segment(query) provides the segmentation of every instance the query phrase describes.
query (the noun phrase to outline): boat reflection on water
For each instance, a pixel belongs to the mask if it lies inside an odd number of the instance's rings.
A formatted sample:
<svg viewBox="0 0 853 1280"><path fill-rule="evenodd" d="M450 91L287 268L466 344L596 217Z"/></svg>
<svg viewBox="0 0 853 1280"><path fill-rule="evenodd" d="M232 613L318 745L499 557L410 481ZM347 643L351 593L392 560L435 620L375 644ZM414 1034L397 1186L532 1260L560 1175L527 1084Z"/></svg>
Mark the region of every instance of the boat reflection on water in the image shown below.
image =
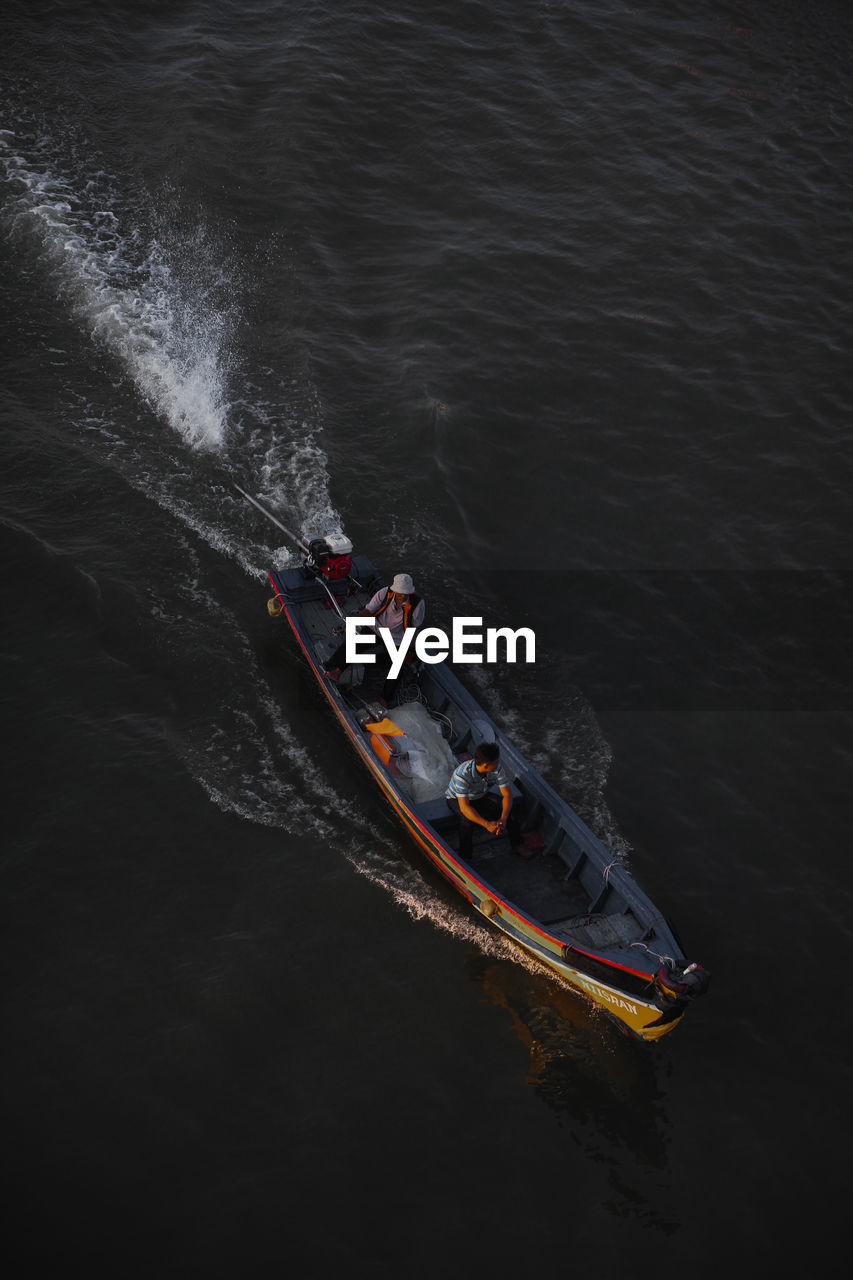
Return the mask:
<svg viewBox="0 0 853 1280"><path fill-rule="evenodd" d="M628 1085L636 1069L636 1055L620 1051L628 1041L615 1022L568 988L500 959L472 952L466 959L466 968L481 987L487 1000L510 1013L514 1032L530 1054L527 1078L529 1083L537 1085L546 1077L550 1068L565 1060L570 1060L576 1068L585 1064L598 1070L604 1066L613 1084Z"/></svg>
<svg viewBox="0 0 853 1280"><path fill-rule="evenodd" d="M509 1013L513 1031L529 1054L526 1081L550 1108L570 1117L575 1135L585 1148L596 1148L605 1162L618 1152L622 1162L628 1149L643 1170L666 1168L669 1125L658 1080L659 1061L650 1048L621 1031L617 1023L565 986L508 961L471 951L466 958L466 969L491 1004Z"/></svg>

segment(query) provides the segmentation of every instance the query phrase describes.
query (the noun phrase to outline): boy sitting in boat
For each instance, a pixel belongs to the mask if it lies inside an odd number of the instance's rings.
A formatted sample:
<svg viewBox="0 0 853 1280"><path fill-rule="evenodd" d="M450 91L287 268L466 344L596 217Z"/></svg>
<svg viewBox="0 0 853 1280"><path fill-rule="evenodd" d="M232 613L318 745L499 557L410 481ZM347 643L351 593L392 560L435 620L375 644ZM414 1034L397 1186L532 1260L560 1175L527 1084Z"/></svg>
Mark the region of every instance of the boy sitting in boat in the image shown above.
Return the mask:
<svg viewBox="0 0 853 1280"><path fill-rule="evenodd" d="M495 742L482 742L475 750L473 758L465 761L456 768L449 781L446 793L447 807L459 818L460 830L459 854L463 860L470 861L473 848L474 827L479 826L497 836L507 833L513 853L527 859L534 856L533 851L525 847L517 816L512 810L511 782L500 762L500 748ZM498 786L501 797L489 793L490 786Z"/></svg>

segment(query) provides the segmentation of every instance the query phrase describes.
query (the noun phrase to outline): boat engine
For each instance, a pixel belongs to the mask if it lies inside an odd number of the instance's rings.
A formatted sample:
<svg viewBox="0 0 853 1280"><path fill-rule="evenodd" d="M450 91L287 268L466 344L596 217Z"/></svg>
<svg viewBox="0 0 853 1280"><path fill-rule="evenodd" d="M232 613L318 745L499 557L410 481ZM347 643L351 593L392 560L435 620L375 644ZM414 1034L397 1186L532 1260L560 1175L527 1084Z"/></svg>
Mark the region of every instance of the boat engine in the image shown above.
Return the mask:
<svg viewBox="0 0 853 1280"><path fill-rule="evenodd" d="M350 539L340 532L326 535L306 534L301 537L300 544L306 559L306 567L313 571L318 570L331 579L345 578L351 572L353 544Z"/></svg>
<svg viewBox="0 0 853 1280"><path fill-rule="evenodd" d="M667 1012L682 1008L706 992L710 982L711 973L695 962L682 969L666 958L655 975L654 984L655 1003L662 1011Z"/></svg>

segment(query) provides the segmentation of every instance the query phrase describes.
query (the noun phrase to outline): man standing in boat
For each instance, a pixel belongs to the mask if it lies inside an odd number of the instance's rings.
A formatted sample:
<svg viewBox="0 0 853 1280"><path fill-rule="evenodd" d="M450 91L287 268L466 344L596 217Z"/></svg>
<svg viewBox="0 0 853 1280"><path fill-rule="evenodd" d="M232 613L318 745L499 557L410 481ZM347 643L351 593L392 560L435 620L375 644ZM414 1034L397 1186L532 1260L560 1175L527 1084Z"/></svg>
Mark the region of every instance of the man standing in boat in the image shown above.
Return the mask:
<svg viewBox="0 0 853 1280"><path fill-rule="evenodd" d="M449 810L459 817L460 829L459 853L463 860L470 861L473 849L474 827L479 826L497 836L508 834L512 852L526 859L533 857L533 851L525 847L517 816L512 810L511 782L500 762L500 749L495 742L484 742L477 746L473 758L460 764L451 776L446 793L446 800ZM501 797L489 793L490 786L498 786Z"/></svg>
<svg viewBox="0 0 853 1280"><path fill-rule="evenodd" d="M390 588L381 588L354 617L375 617L377 627L387 628L398 650L407 628L418 628L423 622L425 607L423 599L415 593L413 581L408 573L399 573L394 578ZM371 696L381 691L388 677L391 665L391 659L384 644L380 643L377 635L376 658L371 674L366 676L363 687L366 694L369 688L376 691ZM344 640L329 658L325 674L333 683L338 681L345 663L346 642Z"/></svg>

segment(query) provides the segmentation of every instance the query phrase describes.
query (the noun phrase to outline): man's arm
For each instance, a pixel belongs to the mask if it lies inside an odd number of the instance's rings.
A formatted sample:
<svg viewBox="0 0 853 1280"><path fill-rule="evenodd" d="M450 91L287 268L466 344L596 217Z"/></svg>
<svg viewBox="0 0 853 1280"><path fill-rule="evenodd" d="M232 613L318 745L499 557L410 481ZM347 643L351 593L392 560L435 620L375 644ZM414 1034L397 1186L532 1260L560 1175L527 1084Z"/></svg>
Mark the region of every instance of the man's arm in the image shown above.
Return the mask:
<svg viewBox="0 0 853 1280"><path fill-rule="evenodd" d="M511 790L509 786L503 787L502 785L500 792L502 799L502 811L498 823L501 828L505 825L512 807L513 800Z"/></svg>
<svg viewBox="0 0 853 1280"><path fill-rule="evenodd" d="M462 796L456 796L460 811L469 821L471 821L496 835L500 822L492 822L484 818L475 810L466 797Z"/></svg>

